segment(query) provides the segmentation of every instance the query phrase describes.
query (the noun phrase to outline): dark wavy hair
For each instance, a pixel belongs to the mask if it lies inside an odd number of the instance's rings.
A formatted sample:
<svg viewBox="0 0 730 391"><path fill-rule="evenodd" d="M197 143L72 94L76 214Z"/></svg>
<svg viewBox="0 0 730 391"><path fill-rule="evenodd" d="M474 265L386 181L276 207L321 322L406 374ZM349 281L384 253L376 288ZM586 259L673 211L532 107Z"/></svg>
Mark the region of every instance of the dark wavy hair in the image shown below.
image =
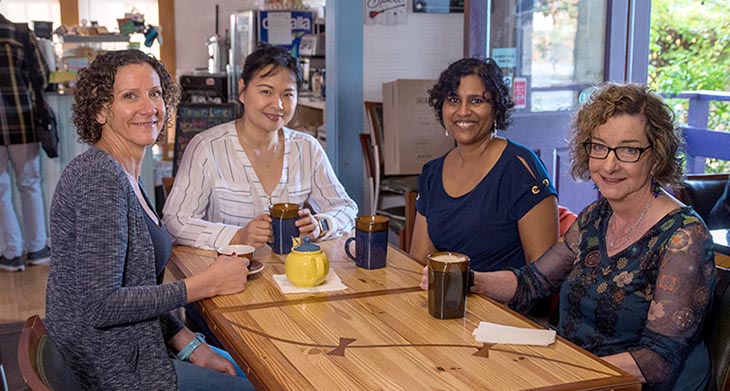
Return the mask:
<svg viewBox="0 0 730 391"><path fill-rule="evenodd" d="M94 144L100 140L103 126L96 120L97 115L114 101L113 88L116 74L121 67L133 64L149 64L157 73L160 79L166 111L165 125L168 126L173 113L180 99L180 88L165 68L162 62L150 55L135 49L110 51L97 56L91 64L78 73L78 80L75 86L72 120L75 126L80 141L90 144Z"/></svg>
<svg viewBox="0 0 730 391"><path fill-rule="evenodd" d="M676 156L682 141L679 130L676 126L674 113L658 94L651 91L645 84L620 84L608 82L599 86L584 106L579 111L572 124L570 145L571 165L571 175L578 180L586 180L590 179L589 166L589 158L582 144L591 140L591 134L599 126L607 122L610 118L623 115L645 117L645 132L656 159L655 167L652 171L655 179L661 186L676 187L680 185L683 172L681 159Z"/></svg>
<svg viewBox="0 0 730 391"><path fill-rule="evenodd" d="M451 64L441 73L437 82L429 92L428 104L434 109L438 122L444 127L442 108L445 100L456 93L463 77L471 75L479 76L487 92L491 93L493 112L497 129L506 129L511 123L510 115L514 104L510 96L508 87L505 85L502 71L493 59L489 58L484 59L475 57L461 59Z"/></svg>
<svg viewBox="0 0 730 391"><path fill-rule="evenodd" d="M261 75L264 77L271 75L282 69L287 69L295 76L298 92L303 84L303 74L298 59L291 54L287 49L269 44L260 43L255 50L246 57L241 78L247 87L251 80L256 76L258 72L268 68L267 72Z"/></svg>

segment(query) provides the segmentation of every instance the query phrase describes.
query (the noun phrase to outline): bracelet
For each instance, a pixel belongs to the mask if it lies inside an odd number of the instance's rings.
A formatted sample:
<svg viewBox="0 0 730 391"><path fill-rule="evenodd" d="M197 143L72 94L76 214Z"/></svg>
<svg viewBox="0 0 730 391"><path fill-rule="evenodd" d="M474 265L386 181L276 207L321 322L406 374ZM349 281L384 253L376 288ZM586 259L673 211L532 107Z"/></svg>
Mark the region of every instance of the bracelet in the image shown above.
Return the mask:
<svg viewBox="0 0 730 391"><path fill-rule="evenodd" d="M330 229L329 224L326 218L322 217L319 217L315 216L315 218L318 224L320 229L320 233L317 239L321 238L328 234L328 233Z"/></svg>
<svg viewBox="0 0 730 391"><path fill-rule="evenodd" d="M177 353L177 358L182 361L187 361L190 356L198 347L205 342L196 334L194 338L182 349Z"/></svg>
<svg viewBox="0 0 730 391"><path fill-rule="evenodd" d="M473 269L469 269L468 274L468 289L471 290L471 289L475 284L475 273Z"/></svg>

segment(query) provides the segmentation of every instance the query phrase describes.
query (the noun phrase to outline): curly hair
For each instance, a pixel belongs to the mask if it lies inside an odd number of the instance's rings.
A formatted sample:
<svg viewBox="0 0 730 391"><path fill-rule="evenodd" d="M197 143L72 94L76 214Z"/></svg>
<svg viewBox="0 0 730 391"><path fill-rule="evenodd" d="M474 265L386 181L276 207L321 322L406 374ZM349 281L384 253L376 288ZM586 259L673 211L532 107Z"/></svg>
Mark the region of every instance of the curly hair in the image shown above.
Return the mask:
<svg viewBox="0 0 730 391"><path fill-rule="evenodd" d="M116 74L121 67L133 64L149 64L156 72L160 79L166 111L165 125L169 125L171 117L180 99L180 89L162 63L154 57L136 49L110 51L97 56L89 66L81 70L78 75L78 80L75 86L72 120L75 126L80 141L89 144L94 144L100 140L103 126L96 119L98 114L114 102L113 91Z"/></svg>
<svg viewBox="0 0 730 391"><path fill-rule="evenodd" d="M475 75L480 78L487 92L491 93L492 99L493 115L495 119L497 129L506 129L511 123L510 117L514 104L510 96L508 87L505 85L502 71L495 61L490 58L485 59L473 57L458 60L449 65L440 75L438 81L428 92L429 96L428 103L434 110L439 123L444 126L442 107L445 100L449 97L455 95L459 87L461 79L466 76Z"/></svg>
<svg viewBox="0 0 730 391"><path fill-rule="evenodd" d="M579 111L572 124L570 145L571 165L571 174L575 180L586 180L590 179L589 168L589 158L583 144L591 140L592 131L613 117L624 115L644 117L646 134L657 162L652 172L655 179L662 187L677 187L681 182L683 170L682 161L677 155L682 139L678 129L675 125L675 116L672 110L659 95L651 91L645 84L620 84L608 82L599 86L584 106Z"/></svg>

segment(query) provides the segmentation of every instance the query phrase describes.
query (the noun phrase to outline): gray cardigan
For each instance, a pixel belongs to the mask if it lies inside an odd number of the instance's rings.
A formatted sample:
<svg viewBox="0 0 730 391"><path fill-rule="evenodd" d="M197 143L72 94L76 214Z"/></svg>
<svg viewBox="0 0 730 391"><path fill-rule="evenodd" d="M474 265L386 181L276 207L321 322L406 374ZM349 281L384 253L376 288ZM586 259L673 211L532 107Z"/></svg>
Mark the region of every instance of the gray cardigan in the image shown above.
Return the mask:
<svg viewBox="0 0 730 391"><path fill-rule="evenodd" d="M73 370L84 389L107 390L159 390L176 389L176 378L164 342L183 326L167 312L186 304L187 293L183 280L157 286L153 246L140 204L121 165L103 150L93 147L71 161L65 169L54 193L50 214L52 257L46 296L46 325L64 358Z"/></svg>

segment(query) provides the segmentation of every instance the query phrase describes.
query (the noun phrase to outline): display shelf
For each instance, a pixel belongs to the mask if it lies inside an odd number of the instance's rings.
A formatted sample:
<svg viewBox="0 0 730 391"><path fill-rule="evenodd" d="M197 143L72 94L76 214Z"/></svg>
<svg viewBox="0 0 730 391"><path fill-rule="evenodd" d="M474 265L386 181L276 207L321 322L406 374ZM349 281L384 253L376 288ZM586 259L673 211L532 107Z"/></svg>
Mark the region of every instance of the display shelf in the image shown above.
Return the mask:
<svg viewBox="0 0 730 391"><path fill-rule="evenodd" d="M64 43L94 43L117 42L129 42L129 35L109 34L104 35L92 35L88 36L70 35L60 36L61 41Z"/></svg>

